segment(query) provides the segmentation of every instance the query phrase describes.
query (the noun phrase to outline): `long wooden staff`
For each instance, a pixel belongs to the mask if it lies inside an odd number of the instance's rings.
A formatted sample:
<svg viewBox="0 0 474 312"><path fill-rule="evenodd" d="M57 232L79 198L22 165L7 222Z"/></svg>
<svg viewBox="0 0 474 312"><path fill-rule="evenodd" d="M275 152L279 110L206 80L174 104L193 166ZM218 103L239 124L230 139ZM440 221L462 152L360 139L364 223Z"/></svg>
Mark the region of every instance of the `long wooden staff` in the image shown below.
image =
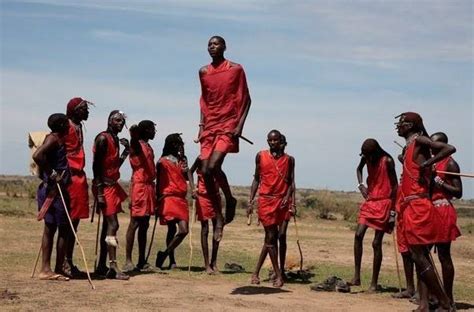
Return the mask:
<svg viewBox="0 0 474 312"><path fill-rule="evenodd" d="M158 215L156 211L155 213L155 219L152 234L151 239L149 245L148 251L145 259L145 263L148 263L148 260L150 255L153 242L156 228L158 217Z"/></svg>
<svg viewBox="0 0 474 312"><path fill-rule="evenodd" d="M192 233L193 226L195 218L196 205L195 201L197 200L193 199L192 212L190 220L189 229L189 242L190 254L188 264L188 276L190 276L191 272L192 259L193 255Z"/></svg>
<svg viewBox="0 0 474 312"><path fill-rule="evenodd" d="M295 227L297 242L296 240L300 256L300 271L304 270L303 269L303 255L300 243L299 234L298 228L296 220L296 216L294 214L293 217Z"/></svg>
<svg viewBox="0 0 474 312"><path fill-rule="evenodd" d="M429 254L430 261L432 266L438 281L441 287L443 293L447 298L448 296L444 287L443 281L442 280L438 272L437 268L435 264L430 249Z"/></svg>
<svg viewBox="0 0 474 312"><path fill-rule="evenodd" d="M43 241L42 240L38 251L38 252L35 263L34 267L31 274L31 278L33 278L36 270L39 259L41 254Z"/></svg>
<svg viewBox="0 0 474 312"><path fill-rule="evenodd" d="M100 230L101 216L101 212L99 209L98 216L97 227L95 245L95 256L94 267L94 271L96 271L97 267L98 258L98 254L99 236ZM93 213L95 214L95 208Z"/></svg>
<svg viewBox="0 0 474 312"><path fill-rule="evenodd" d="M401 294L402 290L402 286L400 269L399 265L398 256L396 239L395 234L395 227L392 232L392 238L394 249L394 253L396 265L398 279L399 285L399 291Z"/></svg>
<svg viewBox="0 0 474 312"><path fill-rule="evenodd" d="M76 241L80 248L82 254L85 267L88 279L89 282L93 290L95 287L91 279L87 264L87 262L83 248L74 229L74 227L68 211L67 207L61 188L57 182L56 184L65 210L71 229L71 230L75 237Z"/></svg>
<svg viewBox="0 0 474 312"><path fill-rule="evenodd" d="M437 173L440 173L448 175L452 175L464 177L474 178L474 174L462 173L449 172L447 171L436 170Z"/></svg>

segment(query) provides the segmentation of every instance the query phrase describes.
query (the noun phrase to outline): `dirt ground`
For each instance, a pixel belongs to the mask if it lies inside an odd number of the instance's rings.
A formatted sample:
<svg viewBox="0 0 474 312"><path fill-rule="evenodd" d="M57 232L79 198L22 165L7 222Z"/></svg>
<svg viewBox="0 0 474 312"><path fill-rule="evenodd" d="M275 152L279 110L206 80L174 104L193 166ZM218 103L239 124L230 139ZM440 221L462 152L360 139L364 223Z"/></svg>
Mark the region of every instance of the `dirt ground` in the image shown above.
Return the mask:
<svg viewBox="0 0 474 312"><path fill-rule="evenodd" d="M74 280L67 282L42 281L30 277L40 242L42 223L35 221L34 216L19 217L2 215L0 219L0 234L2 238L0 268L0 310L5 311L71 310L78 311L103 310L126 311L156 310L161 311L200 311L204 309L212 311L408 311L417 307L407 301L392 299L390 295L397 291L398 283L391 235L384 238L384 258L379 282L383 288L382 293L370 294L364 292L370 281L372 251L370 245L374 232L367 232L363 261L363 287L353 287L350 294L313 292L309 288L310 283L320 282L333 274L348 280L352 277L353 258L352 254L353 234L346 221L325 221L307 218L298 222L305 263L306 267L312 267L312 276L309 282L295 281L288 283L281 289L272 288L270 283L263 281L260 286L251 286L249 282L263 238L262 228L255 225L247 226L245 218L240 214L233 223L226 228L220 252L219 266L222 270L221 274L210 276L201 271L202 259L199 240L199 223L193 225L193 270L188 276L187 267L189 252L188 239L177 250L178 269L139 274L127 281L93 280L97 290L91 290L86 280ZM474 287L470 285L474 278L474 242L472 234L467 234L458 239L453 246L453 255L456 267L455 294L459 310L474 310ZM95 225L86 220L79 225L79 236L86 252L89 269L94 265ZM288 257L290 266L298 263L299 257L295 241L295 229L292 223L288 231ZM128 222L127 214L122 214L120 220L119 241L119 265L123 264L125 250L124 238ZM165 227L157 226L155 242L149 262L154 263L156 251L164 245ZM237 262L246 268L244 273L234 273L223 269L225 262ZM78 247L75 253L75 262L80 268L84 268ZM260 277L264 278L268 275L265 269Z"/></svg>

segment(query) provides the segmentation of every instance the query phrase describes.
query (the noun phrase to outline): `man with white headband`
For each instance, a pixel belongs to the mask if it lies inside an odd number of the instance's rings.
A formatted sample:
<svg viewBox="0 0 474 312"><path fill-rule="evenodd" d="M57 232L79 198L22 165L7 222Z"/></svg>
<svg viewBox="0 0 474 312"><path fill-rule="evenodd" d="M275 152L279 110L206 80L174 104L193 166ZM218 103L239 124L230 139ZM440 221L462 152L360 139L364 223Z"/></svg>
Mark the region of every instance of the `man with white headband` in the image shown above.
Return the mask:
<svg viewBox="0 0 474 312"><path fill-rule="evenodd" d="M117 214L123 211L121 204L128 196L118 182L120 175L119 169L129 154L129 142L126 138L119 139L118 135L122 130L125 124L125 113L115 110L110 113L108 120L108 127L106 131L99 133L95 139L93 150L93 172L94 176L93 187L93 192L96 199L98 213L102 213L104 217L103 222L100 240L100 256L96 270L96 274L103 275L111 279L128 280L129 276L119 271L116 259L116 249L118 246L118 241L116 236L119 226ZM119 142L124 146L124 150L119 157ZM107 253L109 256L109 261L110 267L107 269L106 262Z"/></svg>

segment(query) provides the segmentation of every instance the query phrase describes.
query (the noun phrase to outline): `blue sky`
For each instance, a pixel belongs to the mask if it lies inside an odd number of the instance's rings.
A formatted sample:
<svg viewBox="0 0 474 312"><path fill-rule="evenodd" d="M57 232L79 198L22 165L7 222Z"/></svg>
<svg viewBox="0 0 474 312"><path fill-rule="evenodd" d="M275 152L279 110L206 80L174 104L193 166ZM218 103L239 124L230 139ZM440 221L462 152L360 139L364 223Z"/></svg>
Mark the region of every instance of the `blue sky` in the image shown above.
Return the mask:
<svg viewBox="0 0 474 312"><path fill-rule="evenodd" d="M459 151L454 155L464 172L474 172L473 127L473 1L222 1L210 0L200 1L50 0L14 1L2 0L1 5L1 145L0 174L27 174L28 165L27 135L29 131L46 129L45 120L51 113L64 111L70 97L81 96L96 103L86 124L87 172L91 172L91 147L94 136L106 127L107 114L113 109L122 109L128 114L130 123L150 118L158 123L158 137L152 142L156 155L160 155L164 137L171 132L183 132L188 156L193 159L199 151L193 141L199 120L198 100L200 93L197 70L210 61L206 50L208 38L216 33L227 39L227 58L244 65L253 102L244 133L256 143L253 147L242 142L241 153L226 158L225 167L231 184L248 185L252 178L255 154L266 146L266 133L275 127L286 134L289 142L288 150L297 160L297 186L352 191L357 183L355 173L361 142L368 137L375 137L387 151L396 157L399 151L393 140L403 141L394 132L393 117L404 111L417 111L423 116L428 132L445 131ZM474 198L474 183L465 179L465 197ZM126 163L122 178L128 179L131 171Z"/></svg>

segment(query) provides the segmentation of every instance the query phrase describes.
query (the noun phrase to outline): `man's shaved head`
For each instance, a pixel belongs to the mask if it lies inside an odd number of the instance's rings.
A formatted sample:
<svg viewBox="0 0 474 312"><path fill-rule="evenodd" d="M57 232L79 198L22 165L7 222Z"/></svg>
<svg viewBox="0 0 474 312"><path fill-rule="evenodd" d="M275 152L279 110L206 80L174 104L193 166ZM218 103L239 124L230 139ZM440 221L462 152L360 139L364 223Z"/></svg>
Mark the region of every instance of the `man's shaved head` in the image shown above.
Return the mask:
<svg viewBox="0 0 474 312"><path fill-rule="evenodd" d="M431 140L437 142L441 142L447 144L448 142L448 138L446 134L442 132L437 132L431 135Z"/></svg>

